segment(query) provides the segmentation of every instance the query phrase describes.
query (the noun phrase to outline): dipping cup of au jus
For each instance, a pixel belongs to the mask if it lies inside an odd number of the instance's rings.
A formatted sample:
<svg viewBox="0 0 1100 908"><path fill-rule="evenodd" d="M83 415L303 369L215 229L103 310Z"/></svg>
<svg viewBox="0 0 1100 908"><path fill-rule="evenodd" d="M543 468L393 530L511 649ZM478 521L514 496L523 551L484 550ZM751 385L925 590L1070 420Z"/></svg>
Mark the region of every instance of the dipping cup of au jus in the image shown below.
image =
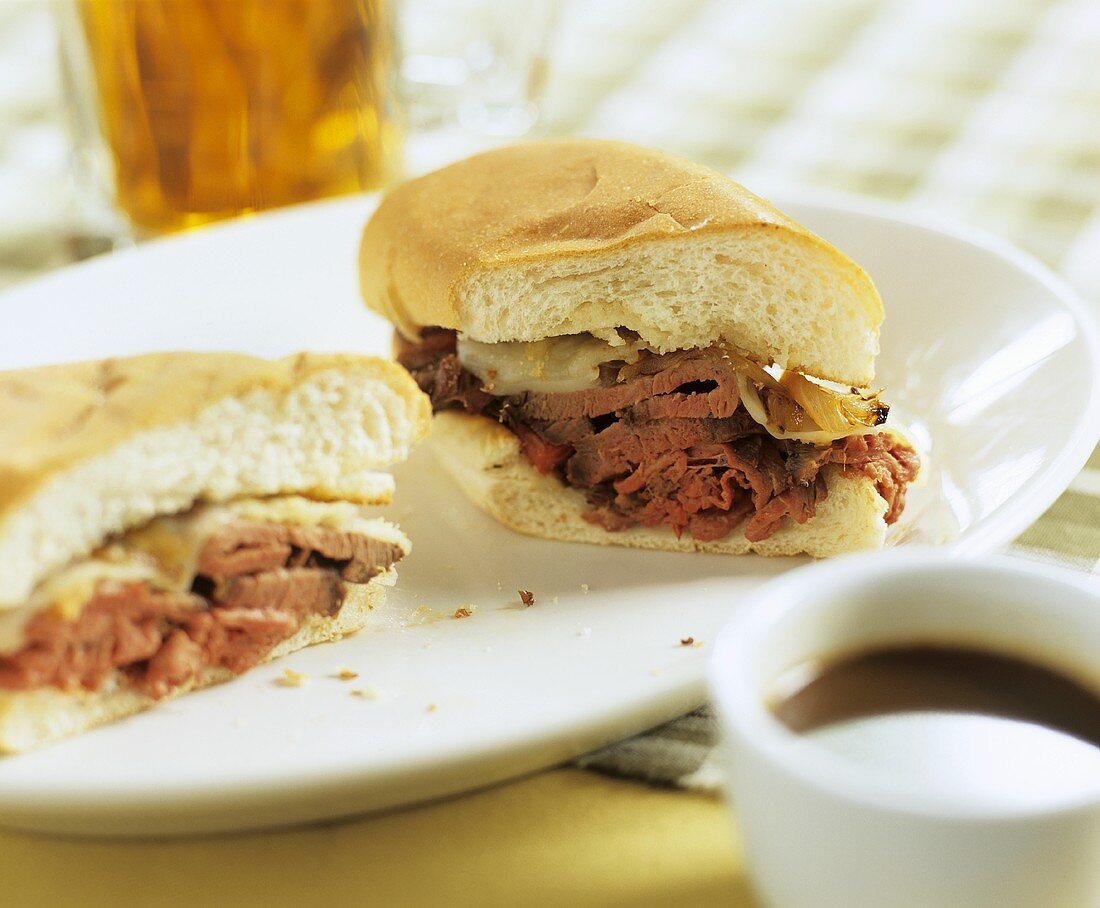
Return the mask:
<svg viewBox="0 0 1100 908"><path fill-rule="evenodd" d="M751 879L764 902L776 908L941 908L1052 908L1100 905L1100 579L1081 573L1006 557L967 562L943 552L914 550L851 556L798 569L763 587L720 635L711 666L712 694L722 722L730 802Z"/></svg>

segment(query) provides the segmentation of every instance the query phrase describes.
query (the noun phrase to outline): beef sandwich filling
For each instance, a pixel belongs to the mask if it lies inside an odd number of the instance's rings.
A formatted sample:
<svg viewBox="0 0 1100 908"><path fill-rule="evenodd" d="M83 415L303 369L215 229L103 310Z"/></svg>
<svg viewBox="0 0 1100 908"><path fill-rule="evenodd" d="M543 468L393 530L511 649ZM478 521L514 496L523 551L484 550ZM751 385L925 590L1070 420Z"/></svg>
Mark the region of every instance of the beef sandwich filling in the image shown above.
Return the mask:
<svg viewBox="0 0 1100 908"><path fill-rule="evenodd" d="M336 616L343 604L350 584L364 584L390 569L405 553L401 546L354 529L282 524L263 520L235 518L220 522L200 542L186 573L190 582L183 590L154 577L127 576L135 565L148 551L136 553L122 541L106 548L80 567L99 574L73 616L55 604L36 611L22 628L22 645L0 658L0 689L23 690L52 687L64 690L99 690L117 669L131 687L158 699L196 678L207 668L221 668L238 675L260 663L278 644L296 634L311 616Z"/></svg>
<svg viewBox="0 0 1100 908"><path fill-rule="evenodd" d="M541 474L553 473L585 494L589 507L583 518L614 533L635 526L667 525L679 536L686 532L699 541L719 540L743 525L746 539L760 542L776 532L785 517L804 524L828 494L822 470L834 463L847 474L868 476L887 504L886 523L896 522L904 507L906 488L920 470L916 451L891 433L869 431L886 420L887 408L873 395L832 391L793 372L777 377L731 350L719 346L660 354L638 347L636 335L620 330L621 346L609 347L587 386L568 390L523 390L496 381L491 368L473 372L460 356L460 343L454 330L427 328L416 343L398 337L398 359L430 397L435 411L457 409L495 419L516 434L522 452Z"/></svg>

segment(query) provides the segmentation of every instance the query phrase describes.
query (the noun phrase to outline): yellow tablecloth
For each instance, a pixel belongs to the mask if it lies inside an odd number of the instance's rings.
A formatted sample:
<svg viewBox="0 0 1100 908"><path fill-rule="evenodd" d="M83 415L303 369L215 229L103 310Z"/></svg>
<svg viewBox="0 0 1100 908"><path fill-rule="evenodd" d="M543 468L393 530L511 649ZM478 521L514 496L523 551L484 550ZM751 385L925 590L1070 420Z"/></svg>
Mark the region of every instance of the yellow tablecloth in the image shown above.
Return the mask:
<svg viewBox="0 0 1100 908"><path fill-rule="evenodd" d="M112 842L0 833L0 904L28 908L114 908L121 905L199 908L218 906L397 906L640 906L756 906L743 875L738 843L733 840L724 805L714 797L651 788L574 769L561 769L458 799L386 815L287 831L154 842Z"/></svg>

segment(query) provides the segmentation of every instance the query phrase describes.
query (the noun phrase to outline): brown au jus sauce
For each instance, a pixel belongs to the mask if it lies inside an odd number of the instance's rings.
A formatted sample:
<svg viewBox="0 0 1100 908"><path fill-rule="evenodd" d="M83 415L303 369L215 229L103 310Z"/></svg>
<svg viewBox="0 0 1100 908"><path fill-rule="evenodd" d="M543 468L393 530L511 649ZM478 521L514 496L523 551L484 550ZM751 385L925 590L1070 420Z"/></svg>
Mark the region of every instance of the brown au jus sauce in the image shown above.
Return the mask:
<svg viewBox="0 0 1100 908"><path fill-rule="evenodd" d="M853 720L921 712L1001 718L1068 735L1100 749L1100 696L1063 673L1028 660L978 649L932 645L915 645L876 649L802 665L782 676L769 706L782 723L795 732L808 733Z"/></svg>

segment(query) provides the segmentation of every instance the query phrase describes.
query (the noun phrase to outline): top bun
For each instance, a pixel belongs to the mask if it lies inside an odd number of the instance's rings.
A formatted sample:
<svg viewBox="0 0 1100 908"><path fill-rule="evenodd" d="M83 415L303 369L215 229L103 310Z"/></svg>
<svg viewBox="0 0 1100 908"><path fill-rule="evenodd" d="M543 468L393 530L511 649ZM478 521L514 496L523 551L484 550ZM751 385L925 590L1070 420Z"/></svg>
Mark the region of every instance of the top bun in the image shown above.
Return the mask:
<svg viewBox="0 0 1100 908"><path fill-rule="evenodd" d="M364 231L360 252L362 293L368 305L393 321L410 338L425 326L447 326L479 342L530 341L583 331L612 340L616 327L628 327L661 352L728 342L752 358L851 385L866 386L872 381L883 307L870 277L841 252L732 180L712 170L668 154L620 142L566 139L519 144L482 153L398 186L387 194Z"/></svg>
<svg viewBox="0 0 1100 908"><path fill-rule="evenodd" d="M143 524L155 516L184 511L197 502L293 493L317 499L385 503L392 497L393 478L378 470L406 458L410 445L427 433L431 406L407 373L395 364L369 357L308 354L272 361L236 354L161 353L136 357L0 372L0 609L17 607L50 572L87 554L110 536Z"/></svg>

